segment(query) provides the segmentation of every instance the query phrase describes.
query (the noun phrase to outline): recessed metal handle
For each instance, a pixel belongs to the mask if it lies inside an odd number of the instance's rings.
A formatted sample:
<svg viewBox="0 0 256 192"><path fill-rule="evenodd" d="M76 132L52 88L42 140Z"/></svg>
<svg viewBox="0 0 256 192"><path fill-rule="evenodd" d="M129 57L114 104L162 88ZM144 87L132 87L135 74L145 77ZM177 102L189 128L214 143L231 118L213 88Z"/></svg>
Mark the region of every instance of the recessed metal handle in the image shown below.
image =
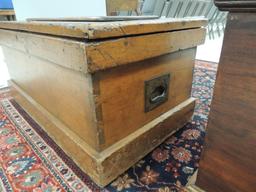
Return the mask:
<svg viewBox="0 0 256 192"><path fill-rule="evenodd" d="M166 86L165 86L159 85L161 86L156 87L153 91L150 98L150 103L156 103L162 100L166 97Z"/></svg>
<svg viewBox="0 0 256 192"><path fill-rule="evenodd" d="M145 81L145 112L148 112L159 106L164 103L168 100L169 87L170 83L170 74L166 74L159 76L149 80Z"/></svg>

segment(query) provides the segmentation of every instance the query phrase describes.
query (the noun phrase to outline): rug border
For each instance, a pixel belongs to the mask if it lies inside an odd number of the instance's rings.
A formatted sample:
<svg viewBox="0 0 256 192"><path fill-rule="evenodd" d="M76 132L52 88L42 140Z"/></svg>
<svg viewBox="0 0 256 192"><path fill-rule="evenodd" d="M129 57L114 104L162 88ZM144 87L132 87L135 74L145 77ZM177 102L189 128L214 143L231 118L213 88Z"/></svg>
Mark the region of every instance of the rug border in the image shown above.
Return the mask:
<svg viewBox="0 0 256 192"><path fill-rule="evenodd" d="M10 102L13 106L27 122L40 136L55 152L62 160L81 180L83 182L88 186L88 188L94 192L95 191L102 191L102 188L95 184L87 174L81 170L78 165L76 165L72 158L67 155L54 141L43 129L24 109L12 98L13 99L9 99Z"/></svg>

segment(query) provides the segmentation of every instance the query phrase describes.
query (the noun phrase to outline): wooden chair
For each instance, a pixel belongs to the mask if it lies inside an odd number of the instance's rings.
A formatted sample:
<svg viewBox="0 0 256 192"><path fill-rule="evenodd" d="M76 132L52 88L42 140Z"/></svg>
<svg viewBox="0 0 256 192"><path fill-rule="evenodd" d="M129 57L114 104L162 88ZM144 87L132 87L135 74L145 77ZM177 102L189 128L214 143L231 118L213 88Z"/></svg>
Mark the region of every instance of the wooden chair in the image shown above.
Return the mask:
<svg viewBox="0 0 256 192"><path fill-rule="evenodd" d="M118 15L119 12L122 11L134 12L133 11L137 14L135 15L139 15L139 1L137 0L106 0L107 11L107 15L109 16L113 16Z"/></svg>
<svg viewBox="0 0 256 192"><path fill-rule="evenodd" d="M10 21L15 20L15 13L13 9L8 10L10 9L0 9L0 20L6 20Z"/></svg>

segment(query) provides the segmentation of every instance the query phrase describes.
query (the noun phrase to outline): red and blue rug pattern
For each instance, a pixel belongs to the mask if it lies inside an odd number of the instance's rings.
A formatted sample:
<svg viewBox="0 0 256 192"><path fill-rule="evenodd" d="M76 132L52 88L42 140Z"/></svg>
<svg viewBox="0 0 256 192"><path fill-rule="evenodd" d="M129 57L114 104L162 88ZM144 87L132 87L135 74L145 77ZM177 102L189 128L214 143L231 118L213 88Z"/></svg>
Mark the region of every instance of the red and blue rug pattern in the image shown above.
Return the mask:
<svg viewBox="0 0 256 192"><path fill-rule="evenodd" d="M192 96L198 99L193 120L182 128L158 147L119 177L105 188L103 189L97 186L54 142L42 129L15 101L10 95L8 88L0 91L0 191L7 192L49 192L72 191L76 192L95 191L115 191L132 192L145 191L168 192L183 191L183 188L194 173L198 168L201 153L205 135L205 129L207 122L216 74L217 64L197 61L194 71L194 78L192 92Z"/></svg>

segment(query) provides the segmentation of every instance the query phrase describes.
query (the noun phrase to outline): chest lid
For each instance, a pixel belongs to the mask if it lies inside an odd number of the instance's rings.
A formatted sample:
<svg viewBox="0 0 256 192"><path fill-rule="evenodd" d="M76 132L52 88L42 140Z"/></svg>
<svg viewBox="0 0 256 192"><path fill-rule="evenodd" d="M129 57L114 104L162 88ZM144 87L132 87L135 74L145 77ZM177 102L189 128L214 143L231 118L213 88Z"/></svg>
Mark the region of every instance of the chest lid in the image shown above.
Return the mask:
<svg viewBox="0 0 256 192"><path fill-rule="evenodd" d="M148 34L181 30L199 28L207 25L207 20L201 17L193 18L159 18L155 16L136 16L122 17L116 16L114 17L95 17L73 18L57 18L47 19L49 18L29 19L28 21L20 22L0 22L0 29L5 29L35 33L57 36L62 37L68 37L87 40L86 41L99 39L114 38L129 36L134 36Z"/></svg>

